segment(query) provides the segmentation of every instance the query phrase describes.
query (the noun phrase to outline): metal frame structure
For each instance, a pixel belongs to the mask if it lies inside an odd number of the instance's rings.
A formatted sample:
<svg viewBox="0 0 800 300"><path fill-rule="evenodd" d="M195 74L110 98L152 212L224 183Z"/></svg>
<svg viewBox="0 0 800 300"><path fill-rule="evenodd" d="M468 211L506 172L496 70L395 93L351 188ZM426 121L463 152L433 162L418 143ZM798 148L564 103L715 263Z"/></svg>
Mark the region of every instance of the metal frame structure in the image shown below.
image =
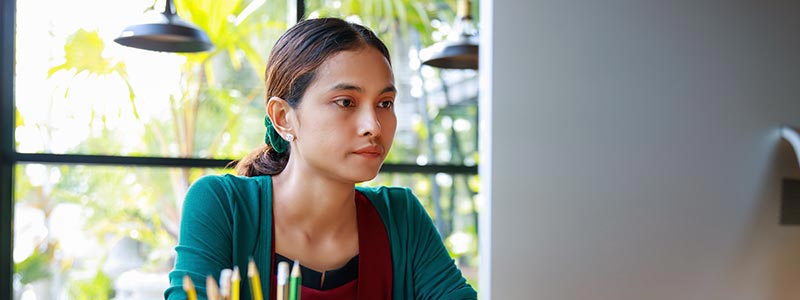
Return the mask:
<svg viewBox="0 0 800 300"><path fill-rule="evenodd" d="M14 289L13 285L14 265L13 259L14 193L15 180L14 171L17 165L21 163L69 164L92 165L113 165L200 168L224 168L233 160L225 159L114 156L104 155L47 154L33 153L17 153L15 147L15 110L14 97L16 0L2 0L0 4L0 299L13 299ZM380 172L399 173L423 173L478 174L478 166L445 165L384 164ZM303 19L305 12L305 0L297 0L298 5L297 20Z"/></svg>
<svg viewBox="0 0 800 300"><path fill-rule="evenodd" d="M14 80L16 5L16 0L2 0L0 4L0 298L13 299L13 213L14 203L13 196L14 178L13 173L15 162L12 155L15 151L14 146L15 113L14 102Z"/></svg>

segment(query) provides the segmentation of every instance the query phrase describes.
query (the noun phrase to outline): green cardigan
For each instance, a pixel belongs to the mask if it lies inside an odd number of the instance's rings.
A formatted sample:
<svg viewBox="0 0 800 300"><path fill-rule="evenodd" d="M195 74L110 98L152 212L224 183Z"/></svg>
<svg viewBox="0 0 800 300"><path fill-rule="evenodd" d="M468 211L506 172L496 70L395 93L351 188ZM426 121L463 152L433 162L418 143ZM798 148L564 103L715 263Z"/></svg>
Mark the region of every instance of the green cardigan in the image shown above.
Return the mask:
<svg viewBox="0 0 800 300"><path fill-rule="evenodd" d="M169 274L171 286L164 292L165 300L187 299L182 287L183 274L189 274L197 288L198 298L205 299L205 277L212 273L217 279L222 269L238 266L242 275L241 288L241 300L250 299L249 285L246 274L249 258L253 257L262 274L267 274L271 271L272 227L272 181L270 176L245 177L229 175L209 175L198 179L188 190L183 207L179 240L176 247L177 257L174 268ZM392 254L393 270L393 300L420 299L477 299L476 292L466 281L445 248L440 235L423 207L408 188L390 187L355 187L367 197L377 210L385 226ZM261 279L265 296L270 294L270 276L262 275Z"/></svg>

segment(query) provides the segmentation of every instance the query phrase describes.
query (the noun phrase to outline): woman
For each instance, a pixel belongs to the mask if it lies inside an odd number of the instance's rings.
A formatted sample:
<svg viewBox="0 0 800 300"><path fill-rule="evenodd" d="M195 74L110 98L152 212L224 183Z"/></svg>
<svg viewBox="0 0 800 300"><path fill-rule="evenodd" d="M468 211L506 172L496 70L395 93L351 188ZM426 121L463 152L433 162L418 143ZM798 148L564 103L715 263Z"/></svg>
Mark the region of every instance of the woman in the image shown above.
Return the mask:
<svg viewBox="0 0 800 300"><path fill-rule="evenodd" d="M302 299L477 299L476 294L449 256L429 216L409 189L396 187L356 187L357 183L373 179L377 174L392 144L397 122L393 108L396 92L389 54L385 45L367 28L334 17L301 21L280 37L270 55L266 72L266 144L239 162L235 167L239 175L205 176L193 184L187 193L183 211L175 268L170 274L171 286L165 293L165 299L185 299L186 295L181 288L183 275L188 274L196 285L199 296L203 299L205 277L233 267L245 268L251 257L262 274L261 278L265 299L275 299L276 266L279 261L299 261L302 266ZM241 280L242 299L250 299L249 282Z"/></svg>

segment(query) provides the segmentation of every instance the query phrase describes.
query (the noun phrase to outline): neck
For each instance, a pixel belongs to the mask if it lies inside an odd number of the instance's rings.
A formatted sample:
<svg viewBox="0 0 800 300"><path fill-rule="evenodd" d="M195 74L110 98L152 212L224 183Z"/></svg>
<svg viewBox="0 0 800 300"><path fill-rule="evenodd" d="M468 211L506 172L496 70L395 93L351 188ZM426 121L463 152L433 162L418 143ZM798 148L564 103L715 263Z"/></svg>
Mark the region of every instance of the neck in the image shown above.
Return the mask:
<svg viewBox="0 0 800 300"><path fill-rule="evenodd" d="M287 168L278 175L273 176L273 199L276 225L285 228L302 231L308 237L312 239L319 236L327 236L334 235L352 223L355 218L354 183L336 181L330 178L315 176L310 172L302 172L296 169Z"/></svg>

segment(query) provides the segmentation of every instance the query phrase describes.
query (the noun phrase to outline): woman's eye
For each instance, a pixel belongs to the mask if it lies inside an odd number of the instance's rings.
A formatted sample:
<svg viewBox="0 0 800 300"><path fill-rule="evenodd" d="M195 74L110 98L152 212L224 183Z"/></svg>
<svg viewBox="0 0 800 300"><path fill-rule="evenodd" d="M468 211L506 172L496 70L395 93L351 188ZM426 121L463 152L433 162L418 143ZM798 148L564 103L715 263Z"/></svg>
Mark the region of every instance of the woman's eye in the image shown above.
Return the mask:
<svg viewBox="0 0 800 300"><path fill-rule="evenodd" d="M381 108L392 108L393 106L393 101L390 100L380 101L379 106Z"/></svg>
<svg viewBox="0 0 800 300"><path fill-rule="evenodd" d="M354 106L354 101L350 99L338 99L340 100L336 100L335 103L343 107L350 107Z"/></svg>

